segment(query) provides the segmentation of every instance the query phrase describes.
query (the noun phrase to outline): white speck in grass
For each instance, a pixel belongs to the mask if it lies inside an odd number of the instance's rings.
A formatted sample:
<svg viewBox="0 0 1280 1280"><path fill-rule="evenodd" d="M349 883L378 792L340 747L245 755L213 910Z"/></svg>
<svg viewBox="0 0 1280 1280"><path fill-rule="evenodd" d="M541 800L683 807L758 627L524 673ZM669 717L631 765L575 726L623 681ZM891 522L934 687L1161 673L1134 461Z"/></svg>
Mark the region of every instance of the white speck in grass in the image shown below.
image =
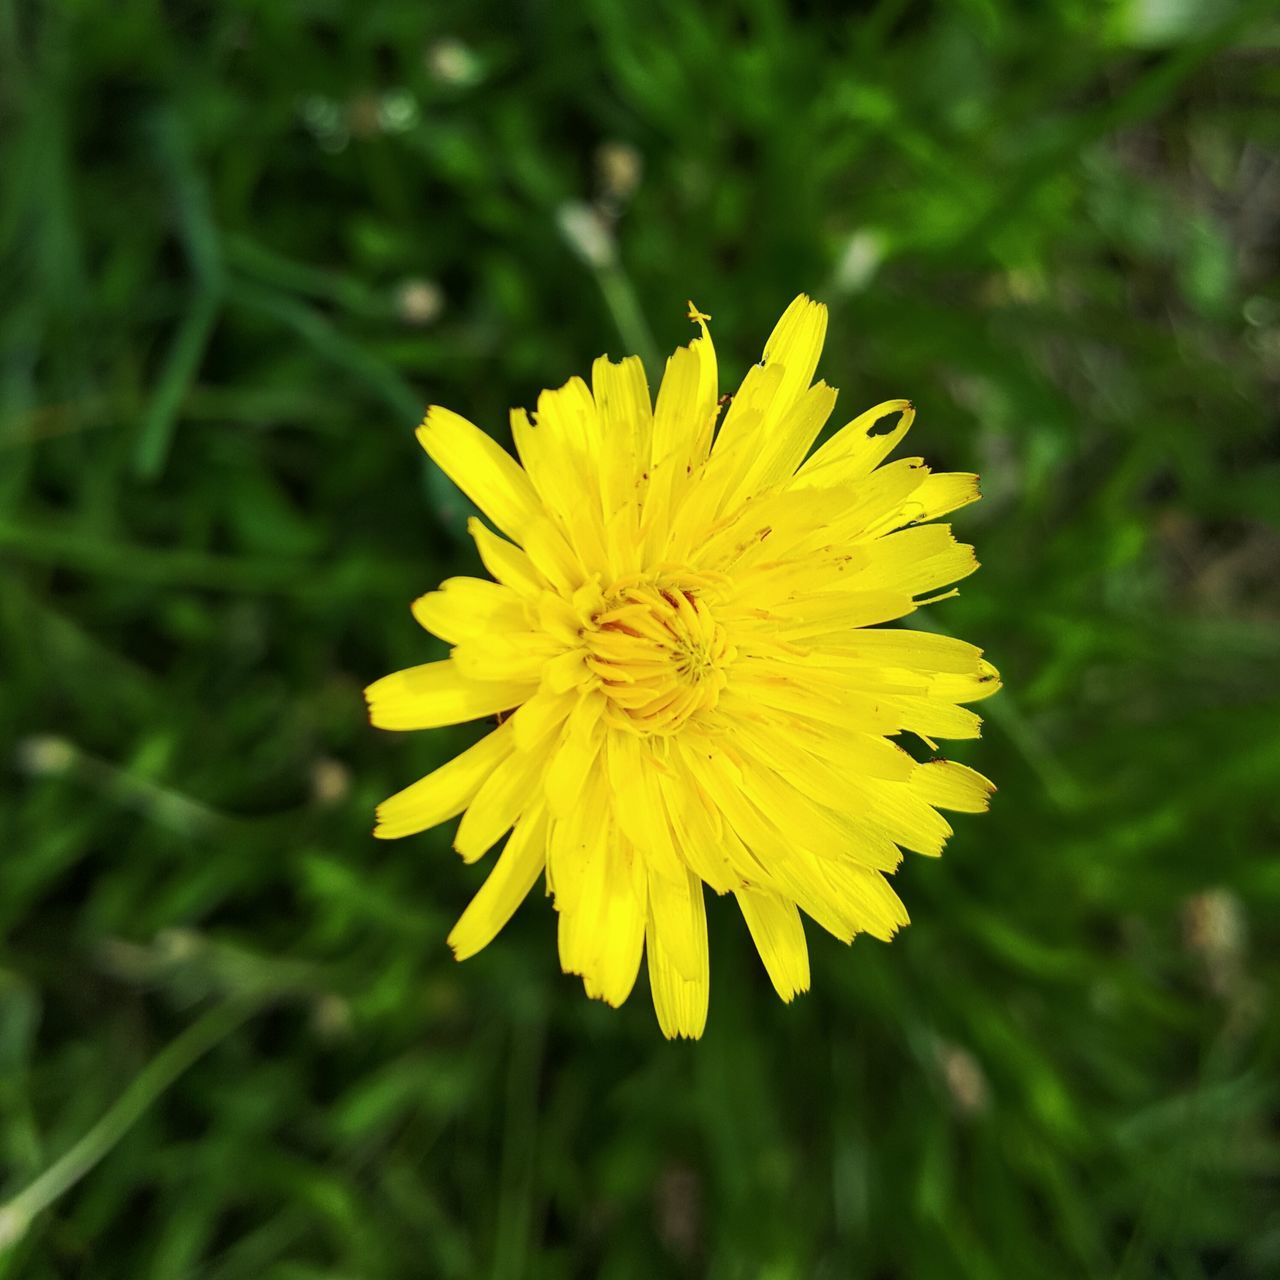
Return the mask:
<svg viewBox="0 0 1280 1280"><path fill-rule="evenodd" d="M594 208L581 202L570 202L560 206L557 212L557 222L562 233L570 246L586 264L595 269L609 268L616 262L616 245L611 232Z"/></svg>
<svg viewBox="0 0 1280 1280"><path fill-rule="evenodd" d="M154 950L165 966L176 966L189 962L207 948L202 936L197 930L181 927L170 927L162 930L156 935Z"/></svg>
<svg viewBox="0 0 1280 1280"><path fill-rule="evenodd" d="M449 37L435 42L427 49L424 60L429 73L439 82L458 87L468 87L474 85L482 78L481 64L469 46L457 38Z"/></svg>
<svg viewBox="0 0 1280 1280"><path fill-rule="evenodd" d="M311 781L313 802L320 807L330 807L345 799L350 790L351 782L350 770L342 762L329 758L320 758L313 763L311 771Z"/></svg>
<svg viewBox="0 0 1280 1280"><path fill-rule="evenodd" d="M311 1025L314 1032L324 1042L335 1042L348 1038L353 1028L353 1017L350 1003L342 997L332 993L324 993L317 998L311 1008Z"/></svg>
<svg viewBox="0 0 1280 1280"><path fill-rule="evenodd" d="M625 205L635 193L639 186L643 175L643 157L637 148L626 142L613 140L602 143L597 150L595 158L599 178L601 198L615 208Z"/></svg>
<svg viewBox="0 0 1280 1280"><path fill-rule="evenodd" d="M438 318L443 311L445 302L443 292L437 284L427 279L411 278L401 282L396 291L396 310L402 322L413 327L426 326Z"/></svg>
<svg viewBox="0 0 1280 1280"><path fill-rule="evenodd" d="M938 1045L938 1061L949 1097L957 1114L966 1117L979 1115L986 1111L989 1104L989 1092L986 1075L976 1057L965 1047L945 1042Z"/></svg>
<svg viewBox="0 0 1280 1280"><path fill-rule="evenodd" d="M302 99L298 107L301 120L322 150L332 154L345 149L350 137L345 113L341 104L323 95L313 94Z"/></svg>
<svg viewBox="0 0 1280 1280"><path fill-rule="evenodd" d="M403 88L398 88L383 94L378 105L378 116L379 124L383 132L390 134L402 133L411 129L418 123L420 116L418 104L411 92Z"/></svg>
<svg viewBox="0 0 1280 1280"><path fill-rule="evenodd" d="M77 751L73 744L55 735L34 735L18 742L15 755L18 768L31 775L40 777L57 776L64 774L73 766L77 758Z"/></svg>
<svg viewBox="0 0 1280 1280"><path fill-rule="evenodd" d="M885 244L883 235L877 230L865 228L853 233L848 240L840 260L835 270L833 283L838 291L846 294L860 292L866 288L874 277L885 257Z"/></svg>

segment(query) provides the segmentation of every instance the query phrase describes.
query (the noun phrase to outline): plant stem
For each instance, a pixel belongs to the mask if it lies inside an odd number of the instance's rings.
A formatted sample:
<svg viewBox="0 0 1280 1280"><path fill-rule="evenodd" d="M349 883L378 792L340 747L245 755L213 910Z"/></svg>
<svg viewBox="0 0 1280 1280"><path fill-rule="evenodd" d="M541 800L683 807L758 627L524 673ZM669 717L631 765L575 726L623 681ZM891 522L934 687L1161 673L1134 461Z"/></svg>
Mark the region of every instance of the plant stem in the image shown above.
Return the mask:
<svg viewBox="0 0 1280 1280"><path fill-rule="evenodd" d="M239 1026L261 1006L261 999L236 996L218 1005L181 1032L143 1068L108 1111L68 1151L0 1209L0 1249L10 1248L24 1236L34 1218L88 1174L117 1144L148 1109L195 1062Z"/></svg>

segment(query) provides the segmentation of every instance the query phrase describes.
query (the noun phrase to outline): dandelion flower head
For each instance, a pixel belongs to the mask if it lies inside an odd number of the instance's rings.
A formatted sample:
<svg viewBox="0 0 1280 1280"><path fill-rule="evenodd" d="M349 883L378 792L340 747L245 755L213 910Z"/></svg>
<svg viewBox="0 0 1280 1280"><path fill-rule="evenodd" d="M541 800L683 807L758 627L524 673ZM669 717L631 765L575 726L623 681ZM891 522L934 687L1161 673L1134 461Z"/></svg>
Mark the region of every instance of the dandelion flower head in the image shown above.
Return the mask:
<svg viewBox="0 0 1280 1280"><path fill-rule="evenodd" d="M451 646L450 657L384 676L366 690L374 726L413 731L499 716L474 746L378 806L377 837L406 837L461 814L453 845L471 863L505 842L492 870L448 938L459 960L486 947L541 877L556 906L561 968L582 978L587 994L619 1006L631 992L644 956L659 1026L667 1036L700 1036L707 1016L710 974L703 887L735 897L770 979L784 1001L807 989L811 973L801 912L844 942L863 932L887 941L909 918L889 881L905 850L937 856L952 830L938 810L983 811L993 785L970 768L938 758L919 763L896 739L976 738L981 721L966 705L996 692L999 677L977 647L935 632L880 626L906 617L978 567L972 550L935 519L978 498L976 475L932 472L919 457L883 462L908 431L916 411L906 399L880 403L812 448L835 406L836 390L813 379L826 329L826 308L802 295L789 306L734 396L721 397L708 317L689 306L701 334L669 358L655 403L639 358L596 360L589 385L579 377L540 395L535 413L511 412L516 460L481 429L445 408L431 407L417 434L425 450L486 517L468 524L491 580L457 576L412 604L417 621Z"/></svg>

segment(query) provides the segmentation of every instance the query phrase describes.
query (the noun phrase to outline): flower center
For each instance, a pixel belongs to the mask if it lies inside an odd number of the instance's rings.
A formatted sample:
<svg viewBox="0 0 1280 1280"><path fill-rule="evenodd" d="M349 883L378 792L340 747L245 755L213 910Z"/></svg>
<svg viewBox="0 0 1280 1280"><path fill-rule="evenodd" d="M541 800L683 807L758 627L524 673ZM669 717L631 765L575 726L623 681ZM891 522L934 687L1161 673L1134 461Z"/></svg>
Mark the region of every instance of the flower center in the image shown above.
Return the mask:
<svg viewBox="0 0 1280 1280"><path fill-rule="evenodd" d="M712 615L705 601L691 588L652 582L615 586L583 635L588 647L587 665L598 678L608 698L604 719L614 727L644 735L674 733L696 712L713 709L727 680L727 667L736 655L723 628Z"/></svg>

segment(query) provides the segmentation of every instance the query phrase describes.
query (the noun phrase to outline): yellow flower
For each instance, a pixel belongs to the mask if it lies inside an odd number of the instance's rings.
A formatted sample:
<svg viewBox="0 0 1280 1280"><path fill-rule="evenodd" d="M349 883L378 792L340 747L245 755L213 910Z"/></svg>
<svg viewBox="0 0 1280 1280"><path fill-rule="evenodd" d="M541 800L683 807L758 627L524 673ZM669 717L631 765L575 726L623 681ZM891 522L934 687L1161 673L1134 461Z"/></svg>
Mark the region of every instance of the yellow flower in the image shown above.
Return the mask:
<svg viewBox="0 0 1280 1280"><path fill-rule="evenodd" d="M705 316L689 305L702 334L670 358L654 405L638 358L595 361L590 389L579 377L539 397L536 414L510 414L519 463L473 424L443 408L431 407L417 435L429 455L493 523L468 526L493 581L456 577L412 605L418 622L452 646L451 657L386 676L367 690L373 725L392 730L427 729L499 714L498 726L453 760L378 806L378 837L409 836L461 813L454 846L470 863L510 834L495 867L448 937L459 960L491 942L541 875L555 901L562 969L581 976L589 995L619 1006L632 990L644 951L659 1024L666 1036L700 1036L706 1020L709 968L703 885L735 896L771 980L784 1001L809 987L809 961L799 909L846 943L861 931L888 940L909 917L887 881L906 849L937 856L952 829L936 810L984 811L993 785L969 768L940 759L918 764L892 737L977 737L981 720L962 705L995 692L999 676L976 647L932 632L880 628L978 567L972 551L932 520L979 497L976 475L931 473L919 458L879 465L909 429L915 410L907 400L888 401L862 414L809 454L837 399L825 382L811 384L826 330L826 308L802 295L791 304L721 418L716 359Z"/></svg>

